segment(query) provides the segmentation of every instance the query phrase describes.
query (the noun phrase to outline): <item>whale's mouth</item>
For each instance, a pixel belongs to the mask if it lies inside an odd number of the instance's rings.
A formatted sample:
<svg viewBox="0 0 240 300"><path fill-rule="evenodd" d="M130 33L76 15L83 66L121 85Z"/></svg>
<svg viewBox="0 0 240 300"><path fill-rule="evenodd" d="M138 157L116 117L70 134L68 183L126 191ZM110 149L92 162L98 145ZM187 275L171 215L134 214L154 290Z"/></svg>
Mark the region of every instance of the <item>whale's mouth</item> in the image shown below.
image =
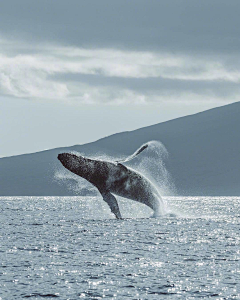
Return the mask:
<svg viewBox="0 0 240 300"><path fill-rule="evenodd" d="M57 157L60 162L63 162L65 157L63 153L57 155L59 156Z"/></svg>
<svg viewBox="0 0 240 300"><path fill-rule="evenodd" d="M58 154L58 158L57 156L58 160L62 161L60 160L63 158L63 154Z"/></svg>
<svg viewBox="0 0 240 300"><path fill-rule="evenodd" d="M59 153L57 157L60 162L61 162L63 166L71 171L73 167L79 167L81 163L81 161L79 157L75 155L68 153Z"/></svg>
<svg viewBox="0 0 240 300"><path fill-rule="evenodd" d="M71 158L69 154L67 153L62 153L58 154L58 157L57 157L59 161L63 164L65 162L69 161L70 157Z"/></svg>

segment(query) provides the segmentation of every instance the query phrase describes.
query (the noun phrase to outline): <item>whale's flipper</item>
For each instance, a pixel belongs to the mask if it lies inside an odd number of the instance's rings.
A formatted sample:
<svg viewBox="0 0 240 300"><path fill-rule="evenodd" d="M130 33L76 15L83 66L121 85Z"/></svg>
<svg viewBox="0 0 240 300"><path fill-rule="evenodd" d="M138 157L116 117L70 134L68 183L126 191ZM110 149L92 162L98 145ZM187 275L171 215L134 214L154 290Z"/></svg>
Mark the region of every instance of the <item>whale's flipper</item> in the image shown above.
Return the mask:
<svg viewBox="0 0 240 300"><path fill-rule="evenodd" d="M111 210L115 215L117 219L122 219L122 218L117 201L115 197L109 192L105 191L107 192L101 192L101 194L103 198L103 199L109 206Z"/></svg>
<svg viewBox="0 0 240 300"><path fill-rule="evenodd" d="M148 148L148 144L145 144L142 146L131 155L125 159L117 161L117 163L130 161L131 160L134 158L147 148Z"/></svg>
<svg viewBox="0 0 240 300"><path fill-rule="evenodd" d="M133 154L134 157L138 155L144 150L148 147L148 144L146 144L144 145Z"/></svg>

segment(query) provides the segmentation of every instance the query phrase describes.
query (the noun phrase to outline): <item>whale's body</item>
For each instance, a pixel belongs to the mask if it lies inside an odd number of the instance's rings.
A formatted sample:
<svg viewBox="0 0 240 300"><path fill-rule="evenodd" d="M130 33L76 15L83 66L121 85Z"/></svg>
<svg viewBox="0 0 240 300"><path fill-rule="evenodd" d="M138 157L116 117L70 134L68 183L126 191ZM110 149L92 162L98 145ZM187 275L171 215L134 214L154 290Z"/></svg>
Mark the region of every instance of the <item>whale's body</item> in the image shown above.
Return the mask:
<svg viewBox="0 0 240 300"><path fill-rule="evenodd" d="M107 202L111 210L117 218L121 218L121 215L116 198L112 194L140 202L150 207L156 214L159 210L161 197L154 186L146 177L132 169L128 168L121 164L87 158L68 153L63 153L58 155L58 158L65 168L90 182L98 189L102 196L104 201Z"/></svg>

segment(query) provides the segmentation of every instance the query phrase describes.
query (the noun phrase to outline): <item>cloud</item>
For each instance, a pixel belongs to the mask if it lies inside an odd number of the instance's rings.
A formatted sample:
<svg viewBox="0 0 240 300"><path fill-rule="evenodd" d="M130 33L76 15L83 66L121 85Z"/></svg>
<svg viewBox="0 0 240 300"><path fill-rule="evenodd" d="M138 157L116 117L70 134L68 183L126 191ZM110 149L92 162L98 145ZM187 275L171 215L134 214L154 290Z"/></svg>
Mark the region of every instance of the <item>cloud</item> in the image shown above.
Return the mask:
<svg viewBox="0 0 240 300"><path fill-rule="evenodd" d="M239 33L240 23L239 13L240 9L240 0L234 0L228 1L222 0L200 1L178 0L159 1L155 0L133 0L129 1L113 0L73 0L69 2L65 0L52 1L46 0L37 1L27 0L10 0L1 2L0 19L0 26L2 34L16 38L27 39L32 43L45 42L57 43L63 45L71 45L78 48L86 47L91 48L116 48L133 49L140 51L152 50L157 51L192 53L200 54L204 53L225 54L239 53L240 43Z"/></svg>
<svg viewBox="0 0 240 300"><path fill-rule="evenodd" d="M33 46L26 43L0 39L2 53L0 53L0 94L23 98L66 101L73 104L82 103L99 103L119 105L129 103L140 104L155 103L165 101L194 101L199 102L208 100L215 101L236 101L239 94L240 71L226 56L213 58L205 56L175 54L156 51L144 51L122 50L111 48L80 48L46 44Z"/></svg>

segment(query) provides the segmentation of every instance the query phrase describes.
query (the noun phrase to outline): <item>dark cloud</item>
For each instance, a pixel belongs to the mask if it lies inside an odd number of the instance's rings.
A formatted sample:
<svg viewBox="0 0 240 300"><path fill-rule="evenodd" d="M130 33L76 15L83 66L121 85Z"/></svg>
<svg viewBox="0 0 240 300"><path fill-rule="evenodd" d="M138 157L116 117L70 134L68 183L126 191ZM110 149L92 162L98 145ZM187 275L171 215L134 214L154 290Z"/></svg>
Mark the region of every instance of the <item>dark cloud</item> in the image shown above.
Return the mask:
<svg viewBox="0 0 240 300"><path fill-rule="evenodd" d="M195 52L206 54L210 52L215 53L234 53L239 51L240 45L240 20L239 16L240 6L240 0L232 0L228 1L222 0L201 1L179 0L168 0L164 1L154 0L100 0L72 0L68 1L64 0L51 1L47 0L36 1L28 0L9 0L0 2L0 34L36 41L46 41L81 47L86 46L119 47L137 49L157 49L174 52L179 51Z"/></svg>

